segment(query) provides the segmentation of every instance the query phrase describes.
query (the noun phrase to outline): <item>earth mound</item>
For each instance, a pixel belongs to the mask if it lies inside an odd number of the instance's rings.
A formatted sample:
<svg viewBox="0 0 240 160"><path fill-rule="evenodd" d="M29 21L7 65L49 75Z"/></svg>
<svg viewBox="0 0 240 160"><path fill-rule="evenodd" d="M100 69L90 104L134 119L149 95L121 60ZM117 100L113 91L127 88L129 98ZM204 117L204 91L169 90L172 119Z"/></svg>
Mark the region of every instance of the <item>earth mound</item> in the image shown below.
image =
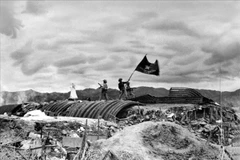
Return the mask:
<svg viewBox="0 0 240 160"><path fill-rule="evenodd" d="M100 140L92 145L89 151L89 159L94 160L101 159L106 156L106 153L110 152L119 159L124 160L175 160L179 159L200 160L216 160L221 159L222 150L215 146L210 145L204 141L198 138L193 134L186 129L179 125L169 122L146 122L124 128L123 130L117 133L112 137L106 140ZM230 159L226 155L224 159Z"/></svg>

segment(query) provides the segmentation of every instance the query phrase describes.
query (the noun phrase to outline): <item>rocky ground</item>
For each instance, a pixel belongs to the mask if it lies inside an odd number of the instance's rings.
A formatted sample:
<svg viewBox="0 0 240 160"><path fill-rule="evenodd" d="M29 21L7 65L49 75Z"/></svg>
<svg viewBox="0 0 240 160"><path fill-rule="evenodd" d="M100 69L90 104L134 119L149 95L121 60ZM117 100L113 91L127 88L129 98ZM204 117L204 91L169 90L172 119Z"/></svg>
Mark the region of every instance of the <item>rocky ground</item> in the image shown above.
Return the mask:
<svg viewBox="0 0 240 160"><path fill-rule="evenodd" d="M66 159L67 155L67 151L68 147L63 146L63 141L65 137L74 138L81 138L86 129L88 134L94 137L105 135L107 134L108 126L114 126L113 123L102 120L98 120L82 118L62 117L57 117L57 118L46 116L37 117L37 116L22 117L10 116L0 116L0 160L7 160L5 159L13 160L17 159L32 160L42 158L42 154L46 156L45 159ZM77 148L74 148L74 151L77 151Z"/></svg>
<svg viewBox="0 0 240 160"><path fill-rule="evenodd" d="M0 160L67 160L108 160L112 159L125 160L200 160L240 160L240 146L239 139L235 138L235 142L231 145L222 147L217 144L207 140L200 136L188 126L181 125L174 122L168 122L163 119L157 121L156 118L145 121L134 116L121 122L116 123L103 120L81 118L63 117L50 117L40 113L41 117L33 114L23 117L0 115Z"/></svg>
<svg viewBox="0 0 240 160"><path fill-rule="evenodd" d="M164 160L187 159L207 159L216 160L220 159L221 148L206 143L206 141L199 139L194 135L187 130L183 128L179 125L169 122L145 122L133 126L127 127L123 130L112 137L106 140L102 140L95 143L91 148L93 151L100 150L96 158L91 158L94 160L98 157L104 157L104 153L110 150L110 151L116 155L121 159L158 160ZM226 155L225 159L230 159Z"/></svg>

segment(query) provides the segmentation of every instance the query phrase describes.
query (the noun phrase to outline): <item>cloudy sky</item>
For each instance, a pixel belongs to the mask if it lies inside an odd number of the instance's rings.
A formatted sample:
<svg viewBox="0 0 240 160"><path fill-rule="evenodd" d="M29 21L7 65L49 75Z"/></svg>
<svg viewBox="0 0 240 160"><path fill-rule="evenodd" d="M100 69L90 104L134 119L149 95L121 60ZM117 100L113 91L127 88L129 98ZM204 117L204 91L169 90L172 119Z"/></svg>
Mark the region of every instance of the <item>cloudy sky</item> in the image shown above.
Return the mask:
<svg viewBox="0 0 240 160"><path fill-rule="evenodd" d="M15 91L31 89L42 92L68 92L71 83L75 83L76 89L97 88L103 79L107 79L110 88L117 88L118 78L128 79L128 78L146 53L150 62L159 61L160 69L160 76L148 75L136 71L131 80L131 86L140 86L163 87L168 89L172 87L187 87L228 91L233 91L240 88L240 2L234 1L193 1L119 1L115 2L107 1L50 1L46 0L12 1L1 1L0 33L1 39L1 91Z"/></svg>

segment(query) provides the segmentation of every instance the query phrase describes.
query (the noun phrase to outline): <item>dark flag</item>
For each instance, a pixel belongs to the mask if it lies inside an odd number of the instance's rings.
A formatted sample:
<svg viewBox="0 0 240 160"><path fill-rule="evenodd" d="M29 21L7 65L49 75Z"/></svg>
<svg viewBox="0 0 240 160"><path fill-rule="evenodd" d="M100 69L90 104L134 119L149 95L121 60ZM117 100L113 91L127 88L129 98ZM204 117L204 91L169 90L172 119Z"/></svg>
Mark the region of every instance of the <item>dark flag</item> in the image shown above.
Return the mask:
<svg viewBox="0 0 240 160"><path fill-rule="evenodd" d="M143 59L138 65L135 70L143 73L148 74L157 75L158 77L159 73L159 69L158 60L155 61L155 63L150 63L147 58L146 55L145 55Z"/></svg>

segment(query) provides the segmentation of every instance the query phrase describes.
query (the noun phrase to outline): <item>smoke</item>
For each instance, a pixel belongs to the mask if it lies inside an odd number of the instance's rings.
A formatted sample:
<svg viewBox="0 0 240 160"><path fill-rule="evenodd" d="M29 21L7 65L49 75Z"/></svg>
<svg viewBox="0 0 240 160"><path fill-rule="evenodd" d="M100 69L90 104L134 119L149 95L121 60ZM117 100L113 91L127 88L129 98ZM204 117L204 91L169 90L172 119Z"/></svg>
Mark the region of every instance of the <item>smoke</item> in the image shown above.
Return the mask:
<svg viewBox="0 0 240 160"><path fill-rule="evenodd" d="M4 100L2 96L2 93L0 96L0 105L4 105Z"/></svg>
<svg viewBox="0 0 240 160"><path fill-rule="evenodd" d="M0 6L0 12L1 10L0 19L0 33L5 34L3 35L10 36L12 38L16 38L17 36L17 31L24 25L22 25L20 20L16 19L15 16L13 8L13 2L1 1Z"/></svg>
<svg viewBox="0 0 240 160"><path fill-rule="evenodd" d="M28 97L26 92L22 91L23 92L1 92L0 95L0 106L4 105L13 104L20 104L26 102L28 102Z"/></svg>
<svg viewBox="0 0 240 160"><path fill-rule="evenodd" d="M19 92L17 96L17 104L20 104L27 101L28 99L28 98L25 92Z"/></svg>

